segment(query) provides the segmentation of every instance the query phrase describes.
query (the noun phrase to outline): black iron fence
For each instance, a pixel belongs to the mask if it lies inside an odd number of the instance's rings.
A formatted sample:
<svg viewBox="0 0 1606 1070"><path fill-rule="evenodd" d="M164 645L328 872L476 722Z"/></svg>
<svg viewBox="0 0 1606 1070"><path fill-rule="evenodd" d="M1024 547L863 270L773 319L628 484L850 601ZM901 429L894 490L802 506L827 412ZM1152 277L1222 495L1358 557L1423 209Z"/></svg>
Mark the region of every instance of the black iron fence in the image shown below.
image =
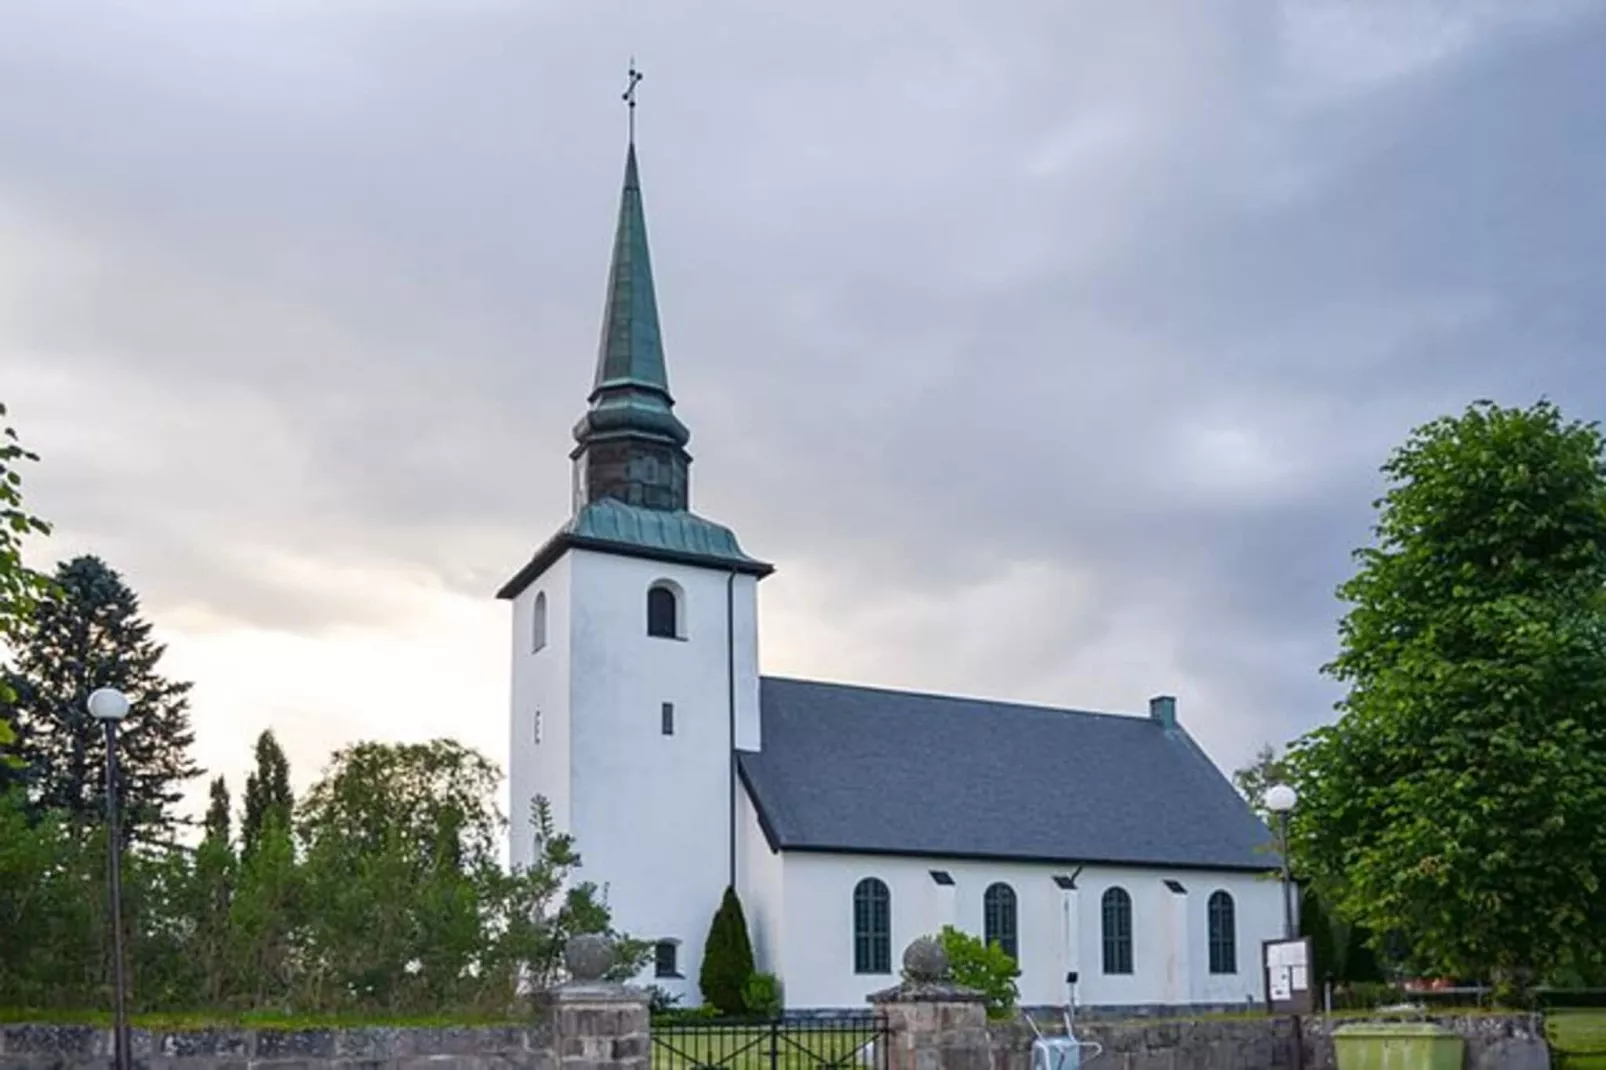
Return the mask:
<svg viewBox="0 0 1606 1070"><path fill-rule="evenodd" d="M652 1070L887 1070L887 1027L884 1017L873 1013L843 1017L751 1020L655 1019L652 1025Z"/></svg>
<svg viewBox="0 0 1606 1070"><path fill-rule="evenodd" d="M1452 1010L1474 1008L1494 1009L1496 1005L1494 988L1484 985L1462 985L1432 988L1409 988L1391 984L1378 983L1334 986L1327 992L1318 995L1318 1006L1328 1000L1333 1011L1375 1010L1398 1006L1420 1007L1427 1010ZM1606 1007L1606 988L1558 988L1540 987L1529 994L1531 1009L1541 1011L1564 1009L1590 1009Z"/></svg>

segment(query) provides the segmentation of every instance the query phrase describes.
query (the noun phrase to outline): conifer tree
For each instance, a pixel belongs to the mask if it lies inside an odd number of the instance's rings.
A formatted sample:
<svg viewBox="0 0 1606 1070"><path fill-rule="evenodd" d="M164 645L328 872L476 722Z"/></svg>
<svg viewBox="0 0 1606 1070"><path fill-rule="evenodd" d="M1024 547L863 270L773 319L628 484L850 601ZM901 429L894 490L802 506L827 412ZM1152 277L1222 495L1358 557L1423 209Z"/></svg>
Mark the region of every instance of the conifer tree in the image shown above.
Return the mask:
<svg viewBox="0 0 1606 1070"><path fill-rule="evenodd" d="M737 1016L746 1012L745 993L748 982L755 972L754 959L744 912L735 889L728 886L711 924L699 976L699 984L704 1000L726 1016Z"/></svg>
<svg viewBox="0 0 1606 1070"><path fill-rule="evenodd" d="M290 829L294 799L290 785L288 760L270 728L261 733L255 745L256 769L247 777L241 833L241 854L245 855L253 852L261 839L270 814L274 815L282 828Z"/></svg>
<svg viewBox="0 0 1606 1070"><path fill-rule="evenodd" d="M188 708L189 683L167 680L157 669L165 648L153 640L151 625L140 617L138 598L120 576L96 556L81 556L58 566L52 591L37 601L15 636L15 667L7 679L16 697L5 712L17 725L31 796L41 809L62 811L70 815L98 816L104 809L104 730L85 709L89 694L100 687L115 687L127 696L131 709L119 728L119 798L128 840L149 842L170 838L180 821L173 808L182 798L183 783L201 773L188 756L194 738Z"/></svg>

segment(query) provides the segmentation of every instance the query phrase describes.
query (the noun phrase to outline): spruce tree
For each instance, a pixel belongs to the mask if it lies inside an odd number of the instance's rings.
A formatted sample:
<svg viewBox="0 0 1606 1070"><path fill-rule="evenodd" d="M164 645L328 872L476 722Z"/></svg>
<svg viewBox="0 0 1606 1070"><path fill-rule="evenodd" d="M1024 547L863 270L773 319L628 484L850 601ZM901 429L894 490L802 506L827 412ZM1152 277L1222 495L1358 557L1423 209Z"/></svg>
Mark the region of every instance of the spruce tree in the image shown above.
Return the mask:
<svg viewBox="0 0 1606 1070"><path fill-rule="evenodd" d="M748 981L755 972L754 959L744 912L734 887L727 887L720 906L713 919L705 947L699 978L699 983L703 998L723 1015L738 1016L746 1013L745 992Z"/></svg>
<svg viewBox="0 0 1606 1070"><path fill-rule="evenodd" d="M30 793L40 809L97 819L104 809L105 729L86 712L88 694L101 687L114 687L128 697L131 709L119 727L119 801L128 840L149 842L170 838L181 821L173 809L182 797L183 783L201 773L188 756L194 738L188 708L189 683L167 680L156 668L166 648L152 639L151 625L139 617L138 597L119 575L96 556L81 556L58 566L52 591L38 600L14 638L15 667L6 678L16 697L4 713L17 725Z"/></svg>
<svg viewBox="0 0 1606 1070"><path fill-rule="evenodd" d="M241 832L241 855L252 853L261 839L270 814L275 815L281 827L289 829L294 801L290 785L288 760L270 728L261 733L255 745L256 769L247 778L244 799L244 809Z"/></svg>

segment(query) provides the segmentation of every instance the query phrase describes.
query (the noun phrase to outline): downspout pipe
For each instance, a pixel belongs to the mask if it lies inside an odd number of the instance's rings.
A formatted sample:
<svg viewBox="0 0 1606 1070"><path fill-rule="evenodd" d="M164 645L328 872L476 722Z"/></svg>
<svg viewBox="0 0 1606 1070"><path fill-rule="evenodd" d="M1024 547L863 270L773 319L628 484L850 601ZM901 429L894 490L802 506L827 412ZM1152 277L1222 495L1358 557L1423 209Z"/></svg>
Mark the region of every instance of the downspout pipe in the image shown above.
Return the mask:
<svg viewBox="0 0 1606 1070"><path fill-rule="evenodd" d="M734 584L737 574L734 569L728 573L726 593L728 733L729 750L728 759L728 820L729 886L734 889L737 882L737 795L737 750L735 744L736 722L736 694L734 640Z"/></svg>

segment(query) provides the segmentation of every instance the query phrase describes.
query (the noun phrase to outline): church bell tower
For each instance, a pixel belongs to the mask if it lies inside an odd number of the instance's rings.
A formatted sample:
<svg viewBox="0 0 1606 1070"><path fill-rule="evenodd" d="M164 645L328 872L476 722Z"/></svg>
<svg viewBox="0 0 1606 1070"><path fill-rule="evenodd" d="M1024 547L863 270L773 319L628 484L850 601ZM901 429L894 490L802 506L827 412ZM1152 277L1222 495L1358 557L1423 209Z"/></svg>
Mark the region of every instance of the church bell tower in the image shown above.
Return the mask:
<svg viewBox="0 0 1606 1070"><path fill-rule="evenodd" d="M530 865L537 850L531 803L543 799L558 830L572 834L583 863L576 876L603 889L615 929L655 943L657 953L642 980L663 986L695 1005L703 942L724 890L737 881L737 783L735 753L760 749L756 585L773 567L744 553L730 529L691 512L687 429L673 411L655 294L636 146L632 130L616 223L596 368L585 412L574 428L572 515L497 592L512 608L509 757L511 860L515 866Z"/></svg>

